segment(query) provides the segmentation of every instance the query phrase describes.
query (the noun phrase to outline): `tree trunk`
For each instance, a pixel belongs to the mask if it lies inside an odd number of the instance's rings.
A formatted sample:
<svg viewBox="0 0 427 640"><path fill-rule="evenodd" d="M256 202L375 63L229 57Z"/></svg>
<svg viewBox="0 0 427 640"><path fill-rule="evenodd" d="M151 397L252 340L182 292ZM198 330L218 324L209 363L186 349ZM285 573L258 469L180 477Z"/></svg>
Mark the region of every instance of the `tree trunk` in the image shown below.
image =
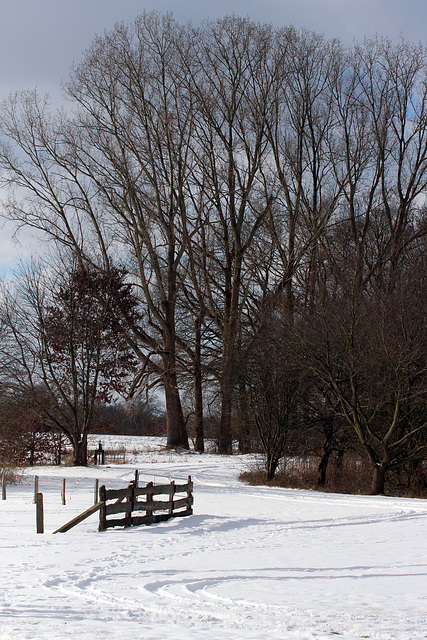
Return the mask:
<svg viewBox="0 0 427 640"><path fill-rule="evenodd" d="M88 463L87 458L87 434L78 440L77 439L73 440L73 466L87 466Z"/></svg>
<svg viewBox="0 0 427 640"><path fill-rule="evenodd" d="M201 375L198 374L195 378L194 382L195 404L195 451L202 453L204 452L204 421L203 412L202 389L201 381L202 381Z"/></svg>
<svg viewBox="0 0 427 640"><path fill-rule="evenodd" d="M390 455L386 447L383 447L382 456L375 453L374 449L373 449L366 440L364 444L370 460L373 465L373 471L370 495L384 495L385 489L385 478L391 459Z"/></svg>
<svg viewBox="0 0 427 640"><path fill-rule="evenodd" d="M188 436L184 418L178 385L177 376L175 322L175 308L172 302L169 300L164 302L166 323L165 324L164 333L163 374L162 378L164 387L166 404L167 446L171 448L189 448ZM174 290L174 281L173 270L171 268L169 278L169 289Z"/></svg>
<svg viewBox="0 0 427 640"><path fill-rule="evenodd" d="M221 397L221 413L220 428L218 446L218 454L228 455L232 455L232 441L231 424L232 406L233 392L232 390L227 382L222 382Z"/></svg>
<svg viewBox="0 0 427 640"><path fill-rule="evenodd" d="M333 419L325 418L323 422L323 431L325 438L323 445L323 449L321 459L318 468L318 487L325 487L326 483L327 470L331 454L333 450L334 430L334 423Z"/></svg>
<svg viewBox="0 0 427 640"><path fill-rule="evenodd" d="M238 434L239 438L239 453L244 454L251 452L252 448L251 436L250 421L249 413L247 403L246 391L244 383L240 378L238 388L238 401L239 423L239 430Z"/></svg>
<svg viewBox="0 0 427 640"><path fill-rule="evenodd" d="M173 448L182 447L188 450L189 446L188 439L182 408L176 377L175 371L167 371L164 376L164 385L166 404L167 441L167 446Z"/></svg>
<svg viewBox="0 0 427 640"><path fill-rule="evenodd" d="M318 487L325 487L326 483L326 476L330 455L330 451L324 450L321 460L318 467Z"/></svg>
<svg viewBox="0 0 427 640"><path fill-rule="evenodd" d="M279 460L276 455L270 452L267 452L266 464L267 478L268 481L273 480L274 477L278 466Z"/></svg>
<svg viewBox="0 0 427 640"><path fill-rule="evenodd" d="M372 481L371 490L370 495L384 495L385 489L385 483L386 465L382 464L376 464L374 467Z"/></svg>
<svg viewBox="0 0 427 640"><path fill-rule="evenodd" d="M199 318L195 323L195 358L193 371L194 383L194 397L195 419L195 450L200 453L204 453L204 431L203 402L202 379L201 356L201 321Z"/></svg>
<svg viewBox="0 0 427 640"><path fill-rule="evenodd" d="M233 318L233 314L229 312L229 317L226 328L223 334L222 373L220 382L221 396L221 412L220 429L218 447L218 453L225 455L232 455L232 431L231 427L232 411L234 392L234 377L233 372L234 364L233 360L235 351L236 323Z"/></svg>

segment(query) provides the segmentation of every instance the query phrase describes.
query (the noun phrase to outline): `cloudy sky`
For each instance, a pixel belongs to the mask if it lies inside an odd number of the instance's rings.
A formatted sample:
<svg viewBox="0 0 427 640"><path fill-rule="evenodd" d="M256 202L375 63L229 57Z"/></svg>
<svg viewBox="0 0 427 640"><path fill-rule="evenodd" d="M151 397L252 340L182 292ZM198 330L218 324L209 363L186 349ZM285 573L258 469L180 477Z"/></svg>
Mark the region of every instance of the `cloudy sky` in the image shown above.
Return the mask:
<svg viewBox="0 0 427 640"><path fill-rule="evenodd" d="M90 44L95 34L101 35L120 21L128 22L145 10L156 10L162 13L171 11L178 21L198 23L207 18L215 18L230 14L248 16L256 21L271 23L275 26L292 25L323 33L328 37L337 37L347 43L378 34L397 40L402 36L407 40L427 42L427 0L213 0L209 2L202 0L0 0L0 21L2 33L0 40L0 101L16 90L38 87L41 92L48 91L52 96L59 95L60 80L66 79L71 65L80 60L82 53ZM10 240L10 229L4 228L0 230L0 266L8 264L21 249ZM21 235L21 244L27 244L27 238Z"/></svg>

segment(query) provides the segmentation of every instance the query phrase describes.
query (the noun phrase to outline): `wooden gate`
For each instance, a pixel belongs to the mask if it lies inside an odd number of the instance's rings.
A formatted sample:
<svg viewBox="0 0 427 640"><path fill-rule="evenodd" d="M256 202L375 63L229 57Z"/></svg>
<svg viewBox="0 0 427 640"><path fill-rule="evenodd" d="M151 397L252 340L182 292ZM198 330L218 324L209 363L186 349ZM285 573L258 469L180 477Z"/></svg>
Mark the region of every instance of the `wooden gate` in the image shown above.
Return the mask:
<svg viewBox="0 0 427 640"><path fill-rule="evenodd" d="M133 481L124 489L108 489L104 486L100 486L99 493L100 514L99 521L99 530L103 531L110 527L121 526L127 527L138 525L147 525L168 520L174 517L182 517L192 515L193 495L193 483L190 476L185 484L176 484L173 480L170 484L160 485L155 485L151 482L140 488L137 480ZM121 518L113 517L118 514L123 514ZM166 499L158 499L159 496L166 496Z"/></svg>

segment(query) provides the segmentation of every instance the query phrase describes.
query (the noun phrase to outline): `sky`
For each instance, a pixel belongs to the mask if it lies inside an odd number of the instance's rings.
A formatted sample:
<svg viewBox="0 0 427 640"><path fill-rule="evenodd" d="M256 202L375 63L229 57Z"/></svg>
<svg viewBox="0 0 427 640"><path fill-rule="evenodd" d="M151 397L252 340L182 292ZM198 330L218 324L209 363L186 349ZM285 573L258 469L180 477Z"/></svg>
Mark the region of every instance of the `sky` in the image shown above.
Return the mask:
<svg viewBox="0 0 427 640"><path fill-rule="evenodd" d="M427 42L427 0L216 0L212 3L201 0L0 0L0 21L2 32L0 40L0 101L16 91L38 87L39 91L59 98L61 81L67 79L72 64L79 62L85 49L89 47L94 37L112 29L117 22L129 22L145 11L171 12L179 22L198 23L205 19L222 17L229 14L249 17L258 22L270 23L277 27L291 25L324 34L329 38L337 37L347 44L378 34L396 41L402 36L405 40ZM12 229L3 227L0 231L0 268L10 264L28 241L28 234L20 233L20 245L11 241Z"/></svg>

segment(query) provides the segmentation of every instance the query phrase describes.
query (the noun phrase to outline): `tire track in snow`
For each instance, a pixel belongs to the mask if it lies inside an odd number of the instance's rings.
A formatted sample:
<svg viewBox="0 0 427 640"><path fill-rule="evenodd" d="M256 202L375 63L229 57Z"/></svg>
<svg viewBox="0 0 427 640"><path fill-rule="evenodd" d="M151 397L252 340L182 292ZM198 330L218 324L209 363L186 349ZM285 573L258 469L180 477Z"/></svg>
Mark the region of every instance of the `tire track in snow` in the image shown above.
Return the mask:
<svg viewBox="0 0 427 640"><path fill-rule="evenodd" d="M333 630L329 625L327 613L315 606L303 610L284 604L267 603L240 597L225 596L220 592L234 590L236 594L249 584L255 594L257 585L264 580L283 588L283 581L312 579L314 573L318 579L351 579L387 577L389 568L385 566L375 567L376 573L369 566L322 569L297 568L289 570L268 570L257 576L251 575L251 571L230 572L216 571L196 578L189 572L178 577L176 572L169 572L171 577L159 576L153 581L150 571L137 576L139 584L131 593L137 593L140 597L119 595L108 590L101 577L95 571L70 585L71 576L67 576L67 581L56 585L65 596L82 600L96 609L97 605L107 605L111 615L106 618L104 607L103 620L127 620L131 617L143 620L145 624L170 624L196 626L208 624L236 631L268 632L271 637L283 638L283 633L287 633L286 637L302 638L308 624L326 632L338 634L344 637L360 637L368 622L377 625L383 614L378 607L353 607L351 615L343 609L335 613ZM397 634L402 627L402 623L398 616L393 616L387 621ZM421 617L414 623L422 625ZM398 577L404 575L403 568ZM357 630L357 636L350 635ZM119 587L116 580L114 589Z"/></svg>

